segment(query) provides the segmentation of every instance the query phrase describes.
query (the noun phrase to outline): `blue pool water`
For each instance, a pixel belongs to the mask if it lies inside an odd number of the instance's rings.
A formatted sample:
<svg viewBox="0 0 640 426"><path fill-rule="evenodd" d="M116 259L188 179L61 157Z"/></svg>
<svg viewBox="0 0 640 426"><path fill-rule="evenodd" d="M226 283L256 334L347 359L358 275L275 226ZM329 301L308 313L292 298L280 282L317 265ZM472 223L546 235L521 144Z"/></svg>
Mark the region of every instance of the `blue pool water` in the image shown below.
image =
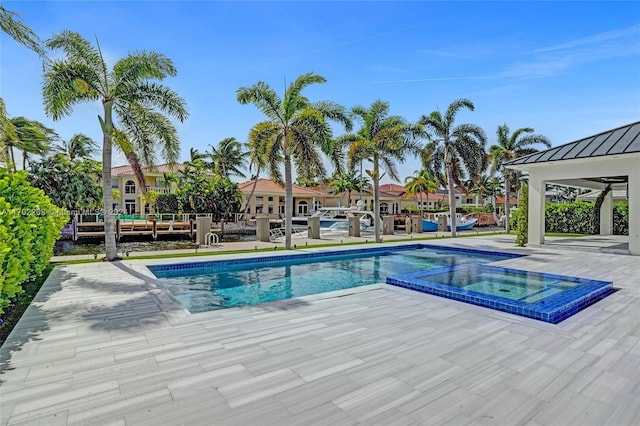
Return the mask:
<svg viewBox="0 0 640 426"><path fill-rule="evenodd" d="M148 267L170 292L191 312L198 312L263 303L383 282L392 274L422 271L434 268L449 267L466 264L489 263L517 256L510 254L456 250L428 247L421 244L394 248L353 250L349 251L317 253L302 255L269 257L155 266Z"/></svg>
<svg viewBox="0 0 640 426"><path fill-rule="evenodd" d="M523 271L493 266L486 264L520 255L470 250L461 250L416 244L410 246L390 247L229 260L153 266L148 267L170 292L189 310L194 313L233 307L252 305L383 282L394 285L553 323L559 322L613 292L612 283L571 277Z"/></svg>

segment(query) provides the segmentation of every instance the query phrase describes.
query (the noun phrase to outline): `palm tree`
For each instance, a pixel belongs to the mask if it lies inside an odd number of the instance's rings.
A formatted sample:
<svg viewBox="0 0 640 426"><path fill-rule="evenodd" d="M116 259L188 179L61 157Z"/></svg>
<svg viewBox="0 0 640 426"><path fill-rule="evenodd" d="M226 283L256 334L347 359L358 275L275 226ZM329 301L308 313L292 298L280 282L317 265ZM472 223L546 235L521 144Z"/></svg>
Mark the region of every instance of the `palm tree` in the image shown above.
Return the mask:
<svg viewBox="0 0 640 426"><path fill-rule="evenodd" d="M403 162L407 153L420 154L420 149L416 139L422 135L421 127L408 124L405 119L399 116L389 116L389 103L377 99L369 109L359 105L351 109L351 114L361 122L361 128L357 133L344 135L340 139L342 143L350 144L348 154L349 168L353 169L357 163L363 160L372 161L372 170L366 171L373 181L375 242L380 242L379 187L380 181L385 173L381 172L381 168L385 170L393 180L399 180L395 162Z"/></svg>
<svg viewBox="0 0 640 426"><path fill-rule="evenodd" d="M250 206L250 202L255 192L261 171L266 165L265 161L266 153L261 150L255 149L251 150L251 144L259 148L267 148L264 144L261 145L258 140L253 143L246 143L245 146L248 150L247 153L249 156L249 172L255 167L255 175L250 176L253 181L252 189L246 201L243 217L246 222Z"/></svg>
<svg viewBox="0 0 640 426"><path fill-rule="evenodd" d="M480 202L484 206L484 198L485 194L489 191L489 187L491 186L491 178L485 175L481 175L478 179L472 181L471 187L469 189L469 193L472 195L476 195L476 200Z"/></svg>
<svg viewBox="0 0 640 426"><path fill-rule="evenodd" d="M3 151L2 157L8 168L17 171L14 149L22 152L22 170L26 169L30 156L35 155L44 156L51 148L51 142L57 138L57 134L51 129L39 122L22 117L6 118L4 129L0 135L0 145Z"/></svg>
<svg viewBox="0 0 640 426"><path fill-rule="evenodd" d="M420 210L422 210L422 194L425 193L427 197L426 202L428 207L428 198L429 192L437 190L439 186L435 178L431 175L429 171L425 169L423 169L414 172L414 176L410 176L405 179L405 187L407 196L415 196L419 195L419 200Z"/></svg>
<svg viewBox="0 0 640 426"><path fill-rule="evenodd" d="M526 127L518 129L510 135L510 128L505 124L497 127L497 144L493 145L489 148L489 155L492 165L492 171L501 170L504 177L505 195L505 228L507 233L509 232L510 194L510 185L511 171L502 166L503 163L525 155L533 153L538 151L532 145L540 144L548 148L552 147L549 139L545 136L533 133L535 129Z"/></svg>
<svg viewBox="0 0 640 426"><path fill-rule="evenodd" d="M257 124L250 130L249 141L250 151L265 152L265 161L272 179L280 183L284 182L285 190L285 249L291 249L291 231L293 208L293 188L292 166L295 165L298 176L325 176L325 170L319 151L335 155L335 146L332 140L328 120L340 122L350 129L350 122L342 106L328 102L312 103L301 94L302 90L312 84L327 82L325 78L312 72L300 76L285 89L284 98L280 98L270 86L261 81L250 87L242 87L237 90L237 100L242 104L252 103L267 116L267 120ZM284 162L284 179L279 168Z"/></svg>
<svg viewBox="0 0 640 426"><path fill-rule="evenodd" d="M51 60L45 73L43 88L43 100L46 113L56 121L71 113L75 105L83 102L100 101L103 107L103 115L98 117L103 135L102 158L102 174L106 256L109 261L117 258L114 229L114 217L109 213L112 207L112 185L111 168L114 139L128 142L133 153L140 153L143 162L151 166L155 159L155 149L159 147L164 159L170 163L177 161L179 153L179 142L176 130L168 116L184 121L188 115L184 100L173 91L157 82L177 73L172 61L164 55L151 51L136 52L116 62L112 69L108 69L99 46L94 47L78 33L65 31L48 40L46 46L51 49L62 49L63 59Z"/></svg>
<svg viewBox="0 0 640 426"><path fill-rule="evenodd" d="M242 144L233 137L228 137L219 142L217 148L210 144L211 152L207 152L206 155L212 160L212 164L214 171L217 171L223 178L227 178L232 175L243 177L246 176L238 169L245 166L245 154L242 150Z"/></svg>
<svg viewBox="0 0 640 426"><path fill-rule="evenodd" d="M72 161L76 159L84 159L89 158L99 151L99 146L93 139L83 134L79 133L74 135L67 141L63 141L63 150L67 157Z"/></svg>
<svg viewBox="0 0 640 426"><path fill-rule="evenodd" d="M426 144L425 149L428 153L423 152L423 158L431 158L432 164L424 164L425 168L431 167L438 172L444 167L446 174L449 196L450 221L452 238L456 238L456 219L455 186L461 186L461 180L466 175L472 176L477 175L482 166L486 139L485 133L479 126L471 124L464 124L454 125L457 113L464 108L474 111L474 104L466 99L458 99L450 104L444 116L438 111L434 111L428 116L422 116L419 122L432 132L435 139Z"/></svg>
<svg viewBox="0 0 640 426"><path fill-rule="evenodd" d="M337 196L346 192L347 192L347 201L346 206L351 206L351 195L353 191L362 190L360 177L355 175L354 173L336 173L331 181L331 185L333 186L334 192Z"/></svg>
<svg viewBox="0 0 640 426"><path fill-rule="evenodd" d="M36 35L34 31L19 20L19 14L6 9L0 5L0 29L20 44L28 48L37 53L41 57L45 57L45 51L42 45L40 38Z"/></svg>

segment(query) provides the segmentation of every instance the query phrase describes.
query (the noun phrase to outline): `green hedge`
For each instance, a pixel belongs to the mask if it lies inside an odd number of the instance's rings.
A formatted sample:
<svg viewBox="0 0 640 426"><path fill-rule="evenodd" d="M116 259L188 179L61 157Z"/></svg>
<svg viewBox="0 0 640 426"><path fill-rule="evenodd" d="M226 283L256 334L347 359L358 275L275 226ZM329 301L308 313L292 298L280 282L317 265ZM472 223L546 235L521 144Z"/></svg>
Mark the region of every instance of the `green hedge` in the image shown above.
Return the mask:
<svg viewBox="0 0 640 426"><path fill-rule="evenodd" d="M570 233L590 235L598 234L600 230L595 228L593 224L594 210L594 202L577 201L572 203L556 204L547 204L545 214L545 232ZM616 204L613 211L614 216L613 231L615 235L628 235L628 223L629 217L627 204ZM518 215L514 214L511 218L511 229L517 229Z"/></svg>
<svg viewBox="0 0 640 426"><path fill-rule="evenodd" d="M69 219L65 211L61 211L58 207L54 206L42 190L33 187L28 183L26 172L10 173L5 169L0 169L0 314L16 294L22 291L21 285L24 281L40 276L47 265L53 253L53 247L60 234L61 229Z"/></svg>

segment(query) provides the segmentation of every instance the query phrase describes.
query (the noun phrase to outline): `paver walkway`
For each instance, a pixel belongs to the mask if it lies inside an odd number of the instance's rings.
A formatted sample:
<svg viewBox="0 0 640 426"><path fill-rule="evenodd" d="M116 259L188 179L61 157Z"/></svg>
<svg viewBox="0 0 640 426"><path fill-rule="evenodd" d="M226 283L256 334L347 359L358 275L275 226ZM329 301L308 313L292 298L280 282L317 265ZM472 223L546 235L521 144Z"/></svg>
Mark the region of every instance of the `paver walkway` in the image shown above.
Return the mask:
<svg viewBox="0 0 640 426"><path fill-rule="evenodd" d="M156 285L143 266L152 261L129 261L56 267L36 300L2 348L0 420L2 424L253 425L324 424L328 425L373 424L639 425L640 420L640 257L526 249L530 256L499 262L510 267L613 281L619 291L558 325L553 325L386 285L376 285L256 306L191 315ZM442 244L513 252L512 237L503 236L437 241Z"/></svg>

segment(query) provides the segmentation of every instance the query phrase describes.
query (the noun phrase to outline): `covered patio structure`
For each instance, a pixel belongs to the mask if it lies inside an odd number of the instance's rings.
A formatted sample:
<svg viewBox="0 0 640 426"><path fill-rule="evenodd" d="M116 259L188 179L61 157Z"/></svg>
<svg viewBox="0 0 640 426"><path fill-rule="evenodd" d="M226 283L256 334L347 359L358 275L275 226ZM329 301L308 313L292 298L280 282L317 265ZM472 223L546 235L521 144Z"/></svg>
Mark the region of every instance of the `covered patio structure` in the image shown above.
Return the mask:
<svg viewBox="0 0 640 426"><path fill-rule="evenodd" d="M595 135L543 151L528 155L505 163L505 167L516 170L529 172L529 205L528 240L531 245L543 245L545 241L545 194L546 184L552 184L604 190L610 185L612 190L605 196L600 213L600 235L611 235L613 231L613 190L626 190L629 207L629 232L628 253L640 256L640 122L635 122L630 124Z"/></svg>

